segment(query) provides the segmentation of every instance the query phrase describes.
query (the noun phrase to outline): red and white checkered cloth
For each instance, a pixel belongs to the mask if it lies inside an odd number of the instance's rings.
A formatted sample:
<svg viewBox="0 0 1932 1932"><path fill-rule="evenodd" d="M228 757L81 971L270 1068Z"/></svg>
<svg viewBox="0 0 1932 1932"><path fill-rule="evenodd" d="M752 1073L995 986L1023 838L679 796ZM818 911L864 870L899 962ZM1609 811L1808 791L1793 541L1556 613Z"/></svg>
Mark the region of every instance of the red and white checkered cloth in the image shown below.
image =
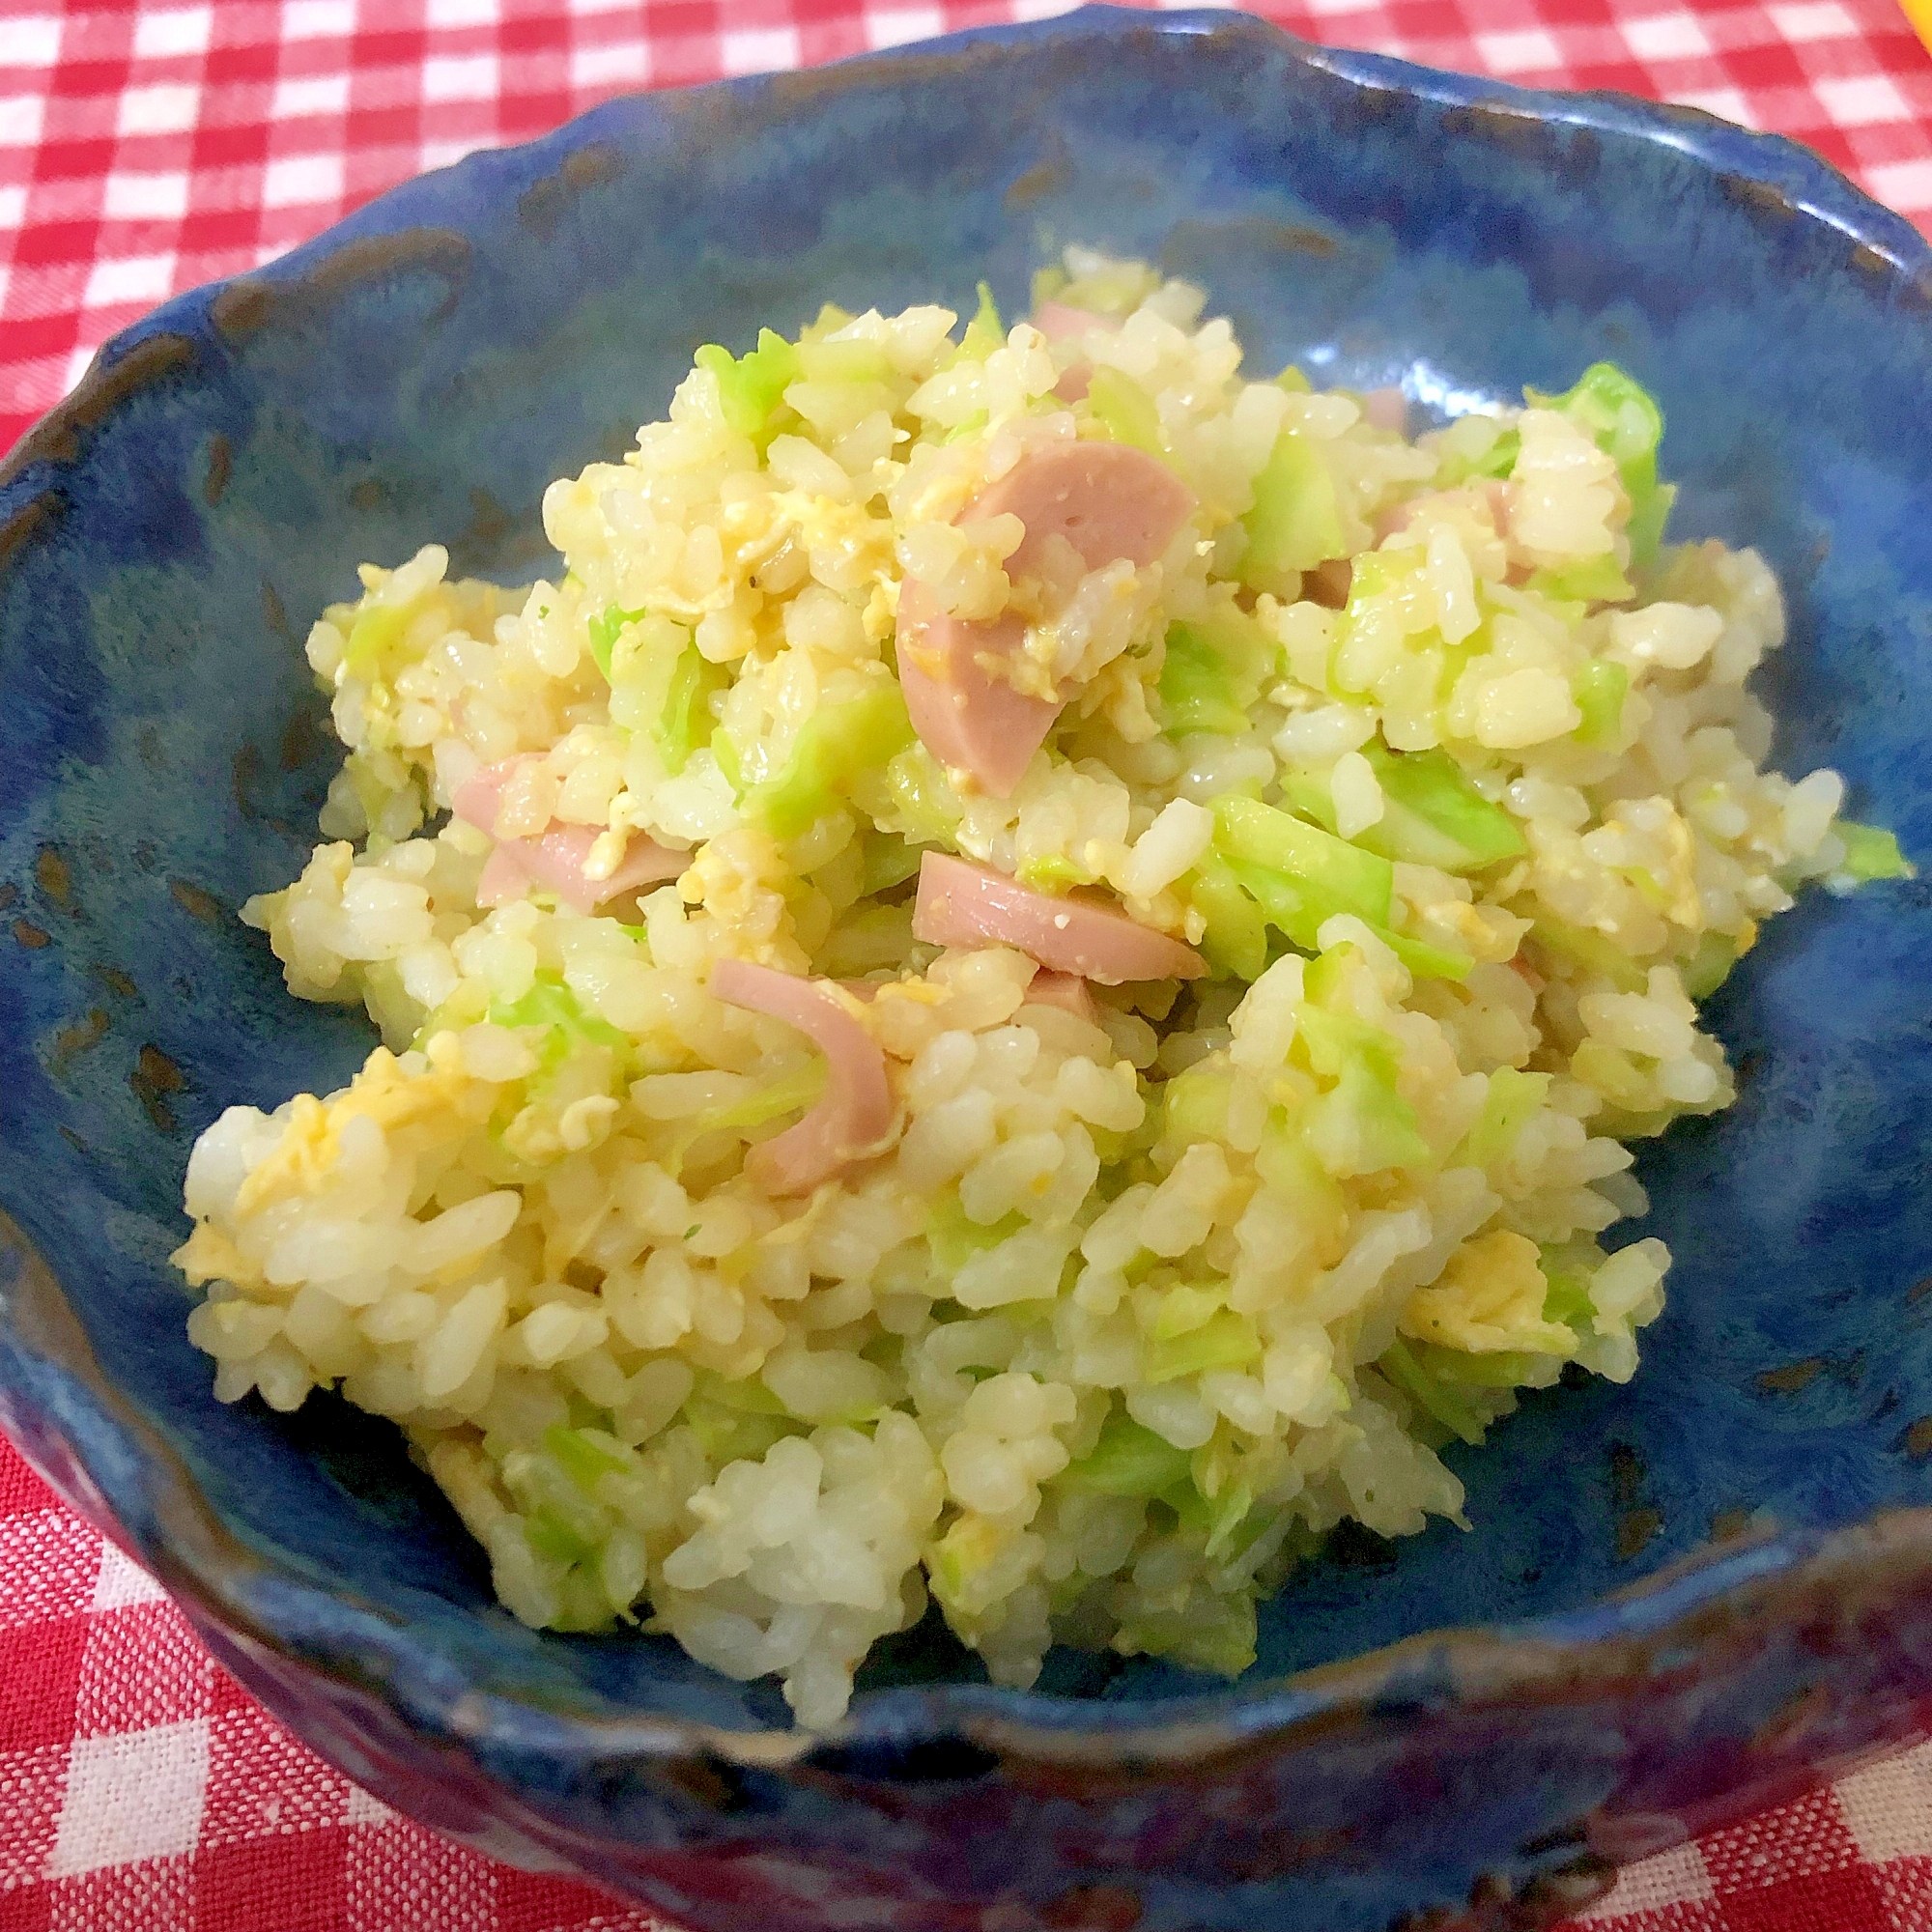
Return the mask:
<svg viewBox="0 0 1932 1932"><path fill-rule="evenodd" d="M239 0L142 7L80 0L0 0L0 452L71 386L100 341L173 292L258 266L397 181L473 150L536 136L611 94L815 62L969 25L1062 12L1067 0ZM1259 9L1304 36L1539 85L1618 89L1683 101L1810 143L1900 213L1932 222L1932 64L1891 0L1294 0Z"/></svg>
<svg viewBox="0 0 1932 1932"><path fill-rule="evenodd" d="M511 1871L407 1821L351 1783L285 1732L200 1648L180 1612L146 1575L63 1508L0 1437L0 1932L671 1932L659 1919L581 1885ZM1927 1932L1932 1926L1932 1743L1802 1800L1628 1869L1611 1894L1564 1932Z"/></svg>
<svg viewBox="0 0 1932 1932"><path fill-rule="evenodd" d="M250 0L151 6L0 0L0 451L66 391L100 341L173 292L258 265L397 181L476 148L533 137L612 93L810 63L970 25L1061 12L1061 0ZM399 1818L297 1745L209 1660L154 1583L60 1507L0 1441L0 1932L649 1932L651 1918L583 1888L511 1872ZM1547 86L1615 88L1687 102L1808 142L1897 210L1932 230L1932 63L1890 0L1300 0L1262 10L1304 36ZM1580 1925L1590 1932L1932 1932L1932 1745L1800 1802L1635 1867Z"/></svg>

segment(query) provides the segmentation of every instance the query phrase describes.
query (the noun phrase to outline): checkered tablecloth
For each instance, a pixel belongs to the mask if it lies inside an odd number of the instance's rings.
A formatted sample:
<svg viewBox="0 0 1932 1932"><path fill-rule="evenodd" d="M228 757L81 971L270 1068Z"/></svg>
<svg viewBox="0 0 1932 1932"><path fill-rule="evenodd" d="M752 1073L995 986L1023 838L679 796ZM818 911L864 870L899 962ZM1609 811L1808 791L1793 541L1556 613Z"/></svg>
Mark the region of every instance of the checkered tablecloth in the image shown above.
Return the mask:
<svg viewBox="0 0 1932 1932"><path fill-rule="evenodd" d="M482 147L533 137L612 93L811 63L982 22L1062 12L1065 0L216 0L216 4L127 6L92 0L0 0L0 451L71 384L99 342L174 291L258 266L397 181ZM1307 37L1540 85L1618 89L1683 101L1810 143L1900 213L1932 222L1932 67L1893 0L1296 0L1260 9ZM1906 0L1926 20L1932 0Z"/></svg>
<svg viewBox="0 0 1932 1932"><path fill-rule="evenodd" d="M649 1914L572 1883L522 1874L445 1840L391 1811L292 1739L210 1658L154 1581L59 1504L0 1437L0 1932L672 1932ZM1628 1869L1608 1896L1563 1932L1932 1932L1932 1743L1792 1804Z"/></svg>
<svg viewBox="0 0 1932 1932"><path fill-rule="evenodd" d="M819 61L980 22L1061 11L1050 0L242 0L140 7L97 0L0 0L0 451L71 385L101 340L174 291L257 266L400 179L475 149L535 136L610 94ZM210 1661L157 1587L60 1506L0 1441L0 1932L646 1932L653 1919L587 1889L495 1865L391 1813L294 1742ZM1889 0L1302 0L1264 10L1301 35L1538 85L1616 88L1684 101L1808 142L1889 204L1932 230L1932 61ZM1582 1924L1594 1932L1932 1932L1932 1745L1793 1804L1633 1868ZM1907 2L1931 26L1932 0Z"/></svg>

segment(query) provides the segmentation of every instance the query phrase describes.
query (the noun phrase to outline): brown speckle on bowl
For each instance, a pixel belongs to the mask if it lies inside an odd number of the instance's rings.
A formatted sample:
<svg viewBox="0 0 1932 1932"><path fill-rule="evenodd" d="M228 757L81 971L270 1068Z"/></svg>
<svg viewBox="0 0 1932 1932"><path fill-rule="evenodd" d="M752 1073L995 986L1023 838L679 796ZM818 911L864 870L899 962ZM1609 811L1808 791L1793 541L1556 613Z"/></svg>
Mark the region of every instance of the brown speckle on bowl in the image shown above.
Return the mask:
<svg viewBox="0 0 1932 1932"><path fill-rule="evenodd" d="M1563 181L1577 182L1594 175L1601 163L1601 143L1596 133L1588 128L1557 123L1499 100L1475 102L1465 108L1453 109L1444 116L1444 125L1455 131L1482 139L1526 159Z"/></svg>
<svg viewBox="0 0 1932 1932"><path fill-rule="evenodd" d="M232 474L232 449L227 437L217 433L211 439L208 455L208 467L203 488L204 498L210 507L218 507Z"/></svg>
<svg viewBox="0 0 1932 1932"><path fill-rule="evenodd" d="M1617 1561L1626 1563L1640 1554L1663 1525L1661 1511L1641 1501L1646 1475L1643 1460L1630 1444L1613 1441L1608 1448L1609 1474Z"/></svg>
<svg viewBox="0 0 1932 1932"><path fill-rule="evenodd" d="M722 1814L737 1810L743 1803L743 1777L737 1767L723 1765L713 1758L693 1755L678 1758L666 1766L666 1778L705 1808Z"/></svg>
<svg viewBox="0 0 1932 1932"><path fill-rule="evenodd" d="M316 708L304 706L292 713L283 729L278 748L278 761L284 773L294 773L329 754L333 747L321 728L320 718Z"/></svg>
<svg viewBox="0 0 1932 1932"><path fill-rule="evenodd" d="M614 148L598 142L574 151L557 170L525 189L518 202L519 221L540 240L548 240L555 231L572 200L585 190L616 179L624 170L623 158Z"/></svg>
<svg viewBox="0 0 1932 1932"><path fill-rule="evenodd" d="M1710 1539L1715 1545L1737 1541L1747 1535L1751 1529L1753 1513L1747 1505L1737 1505L1713 1515L1710 1527Z"/></svg>
<svg viewBox="0 0 1932 1932"><path fill-rule="evenodd" d="M1325 260L1339 255L1345 244L1341 240L1306 223L1285 221L1257 214L1219 219L1187 219L1176 222L1165 238L1159 255L1160 268L1169 274L1202 275L1220 250L1233 246L1247 256L1293 266L1311 257Z"/></svg>
<svg viewBox="0 0 1932 1932"><path fill-rule="evenodd" d="M103 963L98 963L89 969L118 997L128 1000L136 1000L140 998L139 988L131 977L121 968Z"/></svg>
<svg viewBox="0 0 1932 1932"><path fill-rule="evenodd" d="M1041 1914L1044 1923L1058 1932L1133 1932L1144 1913L1140 1899L1124 1886L1104 1884L1072 1888L1048 1903Z"/></svg>
<svg viewBox="0 0 1932 1932"><path fill-rule="evenodd" d="M61 909L71 910L73 901L71 869L65 856L57 846L49 844L42 847L36 861L35 873L37 883L43 896Z"/></svg>
<svg viewBox="0 0 1932 1932"><path fill-rule="evenodd" d="M183 878L173 877L168 880L169 892L176 902L190 916L208 924L218 926L224 923L226 916L225 908L215 896L204 889Z"/></svg>
<svg viewBox="0 0 1932 1932"><path fill-rule="evenodd" d="M249 742L238 751L231 763L232 793L238 810L245 820L270 826L295 840L302 838L297 829L277 817L259 801L264 761L260 748Z"/></svg>
<svg viewBox="0 0 1932 1932"><path fill-rule="evenodd" d="M43 526L51 525L59 515L61 502L55 493L47 492L35 497L0 525L0 569L6 568L15 552L23 548L29 539L43 532ZM4 481L11 465L0 466L0 481Z"/></svg>
<svg viewBox="0 0 1932 1932"><path fill-rule="evenodd" d="M1793 1394L1803 1391L1821 1374L1827 1365L1823 1356L1813 1356L1760 1373L1753 1379L1754 1386L1762 1394Z"/></svg>
<svg viewBox="0 0 1932 1932"><path fill-rule="evenodd" d="M188 1083L181 1066L152 1043L145 1043L140 1050L136 1066L128 1076L128 1084L157 1130L170 1134L178 1131L178 1123L167 1097L186 1091Z"/></svg>
<svg viewBox="0 0 1932 1932"><path fill-rule="evenodd" d="M1754 1748L1775 1753L1787 1752L1806 1734L1822 1721L1829 1720L1833 1707L1832 1695L1824 1687L1815 1685L1788 1698L1752 1731L1750 1743Z"/></svg>
<svg viewBox="0 0 1932 1932"><path fill-rule="evenodd" d="M1588 1908L1609 1890L1615 1880L1615 1867L1593 1853L1585 1853L1568 1866L1537 1876L1519 1890L1501 1874L1487 1874L1475 1880L1466 1909L1435 1908L1404 1917L1391 1932L1543 1932Z"/></svg>
<svg viewBox="0 0 1932 1932"><path fill-rule="evenodd" d="M1617 1557L1620 1562L1633 1560L1645 1548L1662 1525L1662 1514L1654 1508L1644 1507L1626 1512L1618 1519L1616 1540Z"/></svg>
<svg viewBox="0 0 1932 1932"><path fill-rule="evenodd" d="M257 276L242 277L227 285L210 303L210 320L224 338L239 346L273 321L298 319L325 310L341 292L419 270L443 277L448 289L445 298L426 320L433 325L447 318L467 284L472 264L472 245L466 236L447 229L421 227L347 242L294 281L272 283Z"/></svg>
<svg viewBox="0 0 1932 1932"><path fill-rule="evenodd" d="M79 461L87 436L133 394L182 372L200 359L195 344L188 337L165 332L148 336L105 368L98 356L65 403L20 440L0 468L0 485L10 482L37 462L71 465ZM14 527L56 510L43 494L0 530L0 563L4 563L12 548L29 533L29 527Z"/></svg>
<svg viewBox="0 0 1932 1932"><path fill-rule="evenodd" d="M265 578L262 583L262 600L265 621L270 631L289 641L296 641L296 635L288 617L283 601L271 582Z"/></svg>
<svg viewBox="0 0 1932 1932"><path fill-rule="evenodd" d="M1719 177L1719 186L1726 196L1744 206L1762 221L1783 225L1796 219L1799 212L1795 203L1780 189L1769 183L1735 174L1725 174Z"/></svg>
<svg viewBox="0 0 1932 1932"><path fill-rule="evenodd" d="M90 1009L83 1019L58 1031L54 1036L49 1065L56 1076L64 1073L73 1059L95 1047L105 1036L110 1025L110 1016L104 1009L95 1008Z"/></svg>
<svg viewBox="0 0 1932 1932"><path fill-rule="evenodd" d="M452 568L468 575L536 563L549 554L549 543L541 526L515 517L490 490L478 487L469 490L470 521L447 542Z"/></svg>
<svg viewBox="0 0 1932 1932"><path fill-rule="evenodd" d="M1027 211L1068 186L1073 179L1073 170L1063 139L1056 133L1051 136L1050 153L1019 175L1006 190L1002 203L1009 212L1020 213Z"/></svg>

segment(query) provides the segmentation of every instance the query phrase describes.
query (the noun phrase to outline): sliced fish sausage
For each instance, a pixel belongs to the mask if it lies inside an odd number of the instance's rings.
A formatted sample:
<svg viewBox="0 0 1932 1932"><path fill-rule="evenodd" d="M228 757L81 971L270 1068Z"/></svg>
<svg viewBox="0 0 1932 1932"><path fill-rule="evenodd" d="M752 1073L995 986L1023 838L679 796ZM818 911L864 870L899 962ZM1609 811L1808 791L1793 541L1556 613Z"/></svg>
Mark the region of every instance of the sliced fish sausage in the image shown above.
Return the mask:
<svg viewBox="0 0 1932 1932"><path fill-rule="evenodd" d="M709 982L712 992L730 1005L777 1018L804 1033L826 1057L827 1085L819 1099L794 1125L749 1151L745 1172L757 1185L778 1196L808 1193L847 1167L881 1151L894 1123L895 1108L881 1047L846 1004L850 997L833 982L808 979L746 961L726 959L713 966Z"/></svg>
<svg viewBox="0 0 1932 1932"><path fill-rule="evenodd" d="M1208 971L1202 956L1181 942L1135 922L1123 912L1079 900L1041 894L994 869L946 854L927 852L923 858L912 923L916 939L951 948L1004 944L1025 953L1048 970L1105 984L1199 977Z"/></svg>
<svg viewBox="0 0 1932 1932"><path fill-rule="evenodd" d="M967 620L944 612L923 582L908 578L901 588L897 626L898 674L914 730L935 758L990 796L1009 797L1065 702L1022 695L993 669L1017 652L1024 636L1023 622L1011 612L990 620ZM1006 565L1010 577L1037 574L1044 543L1054 535L1068 541L1091 571L1123 558L1142 568L1158 558L1194 506L1191 495L1168 467L1140 449L1111 441L1059 443L1027 453L1009 473L990 485L963 514L968 522L1013 514L1025 527L1025 537Z"/></svg>
<svg viewBox="0 0 1932 1932"><path fill-rule="evenodd" d="M616 867L607 878L592 878L585 869L599 829L554 821L539 836L499 838L479 879L478 903L488 908L517 898L533 886L553 893L576 912L588 915L600 905L644 886L679 877L690 866L690 854L671 851L640 834L632 835ZM453 801L454 814L496 838L495 828L504 790L526 759L520 755L478 770L458 790Z"/></svg>

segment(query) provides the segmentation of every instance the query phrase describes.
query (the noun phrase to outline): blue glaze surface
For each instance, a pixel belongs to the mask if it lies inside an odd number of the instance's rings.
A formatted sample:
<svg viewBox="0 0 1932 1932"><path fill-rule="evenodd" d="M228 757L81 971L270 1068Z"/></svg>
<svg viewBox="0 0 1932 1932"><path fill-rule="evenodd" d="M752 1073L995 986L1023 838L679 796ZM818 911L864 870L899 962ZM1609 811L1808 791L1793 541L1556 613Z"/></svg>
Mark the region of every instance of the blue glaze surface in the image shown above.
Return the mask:
<svg viewBox="0 0 1932 1932"><path fill-rule="evenodd" d="M727 1684L661 1640L536 1636L490 1605L482 1561L385 1427L320 1401L292 1420L214 1404L169 1269L186 1148L221 1106L340 1083L370 1044L359 1018L294 1002L236 906L299 867L332 763L299 639L358 561L449 540L457 567L513 581L542 567L539 493L660 412L694 343L802 324L820 303L969 302L980 273L1016 310L1033 266L1068 239L1149 255L1203 281L1262 361L1298 359L1323 382L1403 384L1438 414L1616 358L1663 399L1679 535L1757 544L1785 582L1793 638L1762 678L1785 765L1843 770L1855 809L1931 859L1932 253L1803 152L1679 110L1517 91L1301 45L1239 16L1092 12L815 72L609 104L545 141L411 183L259 275L176 300L111 345L90 385L14 457L0 497L0 1415L63 1487L155 1564L226 1661L288 1720L397 1804L509 1856L574 1864L703 1925L980 1927L1119 1922L1130 1900L1147 1931L1364 1932L1492 1884L1578 1897L1592 1859L1629 1855L1917 1726L1932 1690L1932 1531L1907 1511L1932 1503L1932 1041L1923 884L1812 899L1774 924L1712 1009L1742 1077L1738 1107L1644 1149L1640 1170L1677 1266L1634 1384L1545 1392L1459 1464L1475 1531L1344 1544L1264 1605L1259 1664L1233 1690L1154 1663L1055 1654L1035 1694L999 1693L942 1634L900 1638L869 1669L845 1736L808 1750L771 1687ZM1606 1600L1702 1551L1668 1586ZM1759 1538L1710 1555L1715 1528Z"/></svg>

